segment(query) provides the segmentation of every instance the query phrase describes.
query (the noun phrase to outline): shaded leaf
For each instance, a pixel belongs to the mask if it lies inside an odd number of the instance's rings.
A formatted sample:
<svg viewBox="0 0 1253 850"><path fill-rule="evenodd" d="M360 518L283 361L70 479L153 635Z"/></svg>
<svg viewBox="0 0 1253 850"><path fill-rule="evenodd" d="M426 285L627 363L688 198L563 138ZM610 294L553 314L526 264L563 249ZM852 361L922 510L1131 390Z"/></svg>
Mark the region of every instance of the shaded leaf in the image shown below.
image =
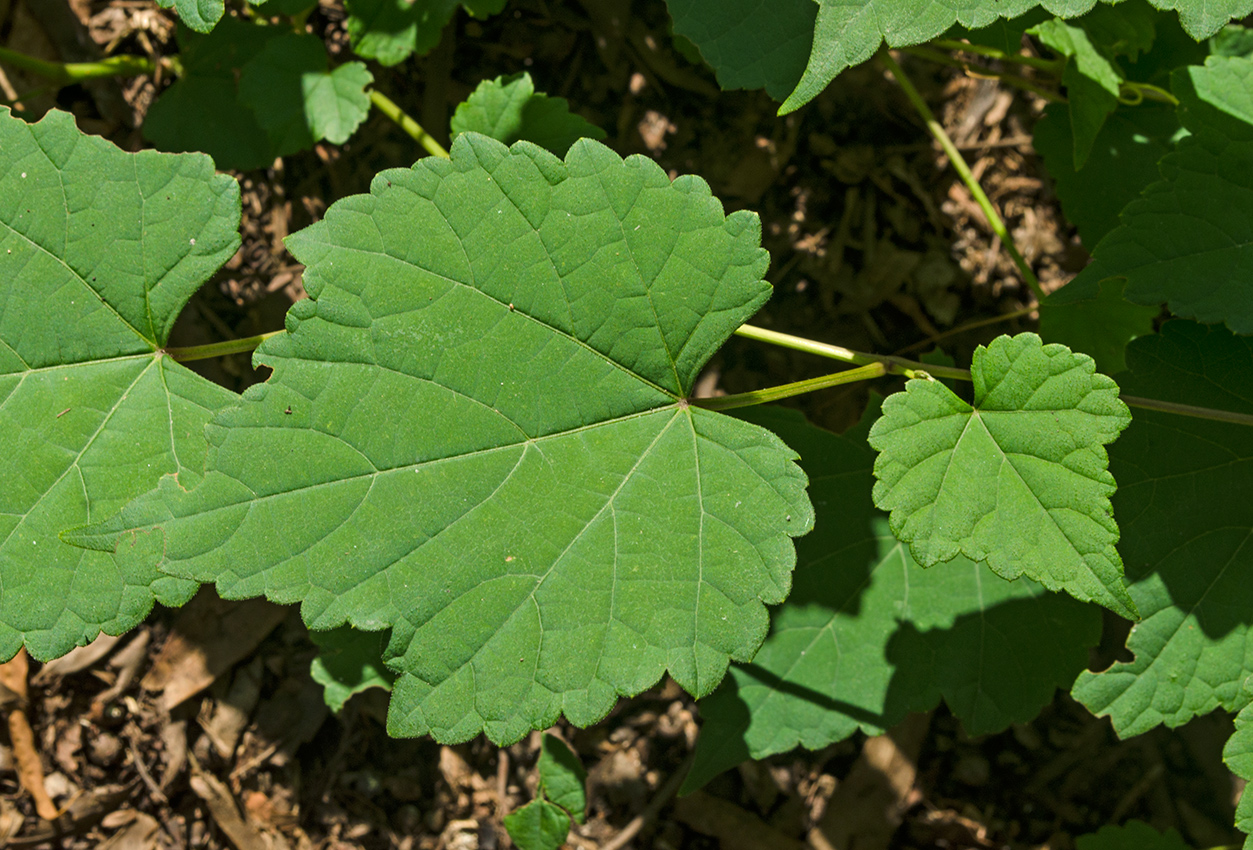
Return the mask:
<svg viewBox="0 0 1253 850"><path fill-rule="evenodd" d="M715 70L719 84L724 90L764 88L771 97L782 102L795 87L805 70L812 46L815 20L819 6L814 0L771 0L767 8L758 0L667 0L674 31L694 44L704 60Z"/></svg>
<svg viewBox="0 0 1253 850"><path fill-rule="evenodd" d="M745 412L754 422L770 428L801 454L816 512L814 532L797 542L798 560L792 595L773 613L771 634L750 665L736 665L718 690L699 704L703 721L693 766L683 786L686 794L722 771L750 758L762 758L800 746L816 750L860 731L877 735L901 721L909 712L931 710L943 699L971 735L993 732L1030 719L1082 670L1100 633L1099 609L1047 591L1028 579L1007 582L960 556L945 566L922 570L893 535L869 498L874 454L866 440L873 409L862 424L839 437L808 424L798 412L762 407Z"/></svg>
<svg viewBox="0 0 1253 850"><path fill-rule="evenodd" d="M1061 80L1067 91L1071 133L1073 140L1073 162L1077 168L1082 169L1101 129L1109 115L1117 108L1121 79L1120 73L1094 46L1083 28L1067 24L1057 18L1033 27L1029 32L1056 53L1067 59Z"/></svg>
<svg viewBox="0 0 1253 850"><path fill-rule="evenodd" d="M1098 282L1090 279L1081 288L1086 289L1095 283L1100 293L1090 298L1079 297L1080 286L1073 290L1068 286L1050 295L1040 306L1040 332L1043 338L1091 356L1100 372L1115 374L1126 368L1125 349L1128 342L1138 337L1152 333L1160 309L1130 303L1123 298L1124 280L1119 277Z"/></svg>
<svg viewBox="0 0 1253 850"><path fill-rule="evenodd" d="M326 50L320 39L308 33L293 33L282 28L248 24L227 17L206 37L182 31L184 74L153 103L143 126L144 135L160 148L173 151L205 151L223 167L245 169L269 166L276 157L298 152L323 139L338 143L346 141L368 114L370 103L365 89L373 79L362 63L351 62L329 71Z"/></svg>
<svg viewBox="0 0 1253 850"><path fill-rule="evenodd" d="M266 340L256 357L275 374L214 421L206 480L189 494L169 479L107 526L77 534L84 545L112 548L123 530L154 528L165 542L163 570L217 581L223 595L300 602L310 628L393 628L387 663L401 674L392 693L389 731L459 742L484 731L495 741L516 741L531 728L547 728L563 713L578 725L604 717L619 695L640 693L667 672L695 695L713 690L731 658L750 658L766 634L766 604L785 598L795 557L791 539L812 527L804 478L786 445L761 428L689 405L685 399L707 359L769 296L758 218L744 211L727 216L701 179L669 176L645 156L622 160L598 142L581 140L562 161L528 142L510 148L471 132L454 142L451 161L433 158L376 176L370 194L338 200L322 221L288 239L312 298L292 306L285 335Z"/></svg>
<svg viewBox="0 0 1253 850"><path fill-rule="evenodd" d="M325 702L332 711L338 713L351 696L372 688L390 690L394 676L382 660L388 637L385 632L367 632L344 626L328 631L311 631L309 637L320 650L311 663L311 675L314 681L323 686Z"/></svg>
<svg viewBox="0 0 1253 850"><path fill-rule="evenodd" d="M1069 286L1091 286L1091 278L1126 277L1125 298L1138 304L1155 305L1165 302L1175 315L1205 322L1223 322L1238 333L1253 333L1253 299L1248 298L1248 282L1253 276L1253 122L1253 59L1212 57L1203 68L1191 67L1175 73L1173 89L1182 102L1180 116L1192 135L1178 141L1177 150L1161 160L1162 180L1151 185L1121 213L1122 225L1110 232L1096 248L1094 260Z"/></svg>
<svg viewBox="0 0 1253 850"><path fill-rule="evenodd" d="M185 25L198 32L206 33L213 29L223 16L225 9L224 0L157 0L157 5L162 8L173 9Z"/></svg>
<svg viewBox="0 0 1253 850"><path fill-rule="evenodd" d="M1111 450L1111 465L1120 485L1113 502L1123 533L1122 549L1131 583L1129 591L1144 619L1132 629L1127 645L1135 660L1079 677L1072 694L1096 714L1109 715L1119 736L1137 735L1163 723L1172 728L1220 707L1233 711L1245 705L1242 682L1253 673L1253 631L1248 627L1253 597L1253 427L1138 409L1133 424ZM1126 352L1130 370L1120 376L1127 394L1253 414L1253 340L1235 337L1225 329L1172 320L1157 334L1133 341Z"/></svg>
<svg viewBox="0 0 1253 850"><path fill-rule="evenodd" d="M1114 546L1119 536L1108 501L1115 488L1103 446L1113 441L1131 419L1112 379L1095 372L1092 358L1055 344L1043 345L1036 334L1024 333L1012 338L1003 336L976 350L971 369L974 386L973 408L936 380L912 379L903 391L888 398L868 440L881 453L875 464L874 504L891 514L891 527L921 565L928 566L962 555L986 563L1007 580L1024 575L1053 590L1063 589L1080 600L1096 601L1130 617L1136 611L1122 583L1122 563Z"/></svg>
<svg viewBox="0 0 1253 850"><path fill-rule="evenodd" d="M177 605L189 599L197 584L164 576L153 568L155 553L136 552L122 564L110 554L82 550L57 539L62 530L107 517L169 472L189 486L198 481L207 447L202 431L211 414L236 397L160 354L183 303L239 246L240 193L234 180L216 173L205 156L124 152L102 139L80 133L69 115L55 110L32 126L0 110L0 427L11 448L0 457L0 657L9 658L24 644L40 660L58 656L105 630L117 635L140 622L156 600Z"/></svg>
<svg viewBox="0 0 1253 850"><path fill-rule="evenodd" d="M1096 137L1089 158L1082 168L1076 169L1073 151L1076 144L1067 108L1053 103L1036 124L1033 133L1033 144L1054 181L1056 191L1067 219L1076 226L1084 245L1090 250L1119 223L1119 213L1149 186L1162 178L1158 163L1173 147L1173 140L1181 128L1174 109L1164 106L1143 106L1119 109L1109 117Z"/></svg>
<svg viewBox="0 0 1253 850"><path fill-rule="evenodd" d="M572 143L583 137L602 139L607 135L603 130L570 111L568 102L563 98L551 98L543 93L536 93L530 75L524 72L516 75L499 77L481 82L467 100L458 106L451 121L452 138L469 131L478 132L507 144L522 140L530 141L559 156L564 156Z"/></svg>

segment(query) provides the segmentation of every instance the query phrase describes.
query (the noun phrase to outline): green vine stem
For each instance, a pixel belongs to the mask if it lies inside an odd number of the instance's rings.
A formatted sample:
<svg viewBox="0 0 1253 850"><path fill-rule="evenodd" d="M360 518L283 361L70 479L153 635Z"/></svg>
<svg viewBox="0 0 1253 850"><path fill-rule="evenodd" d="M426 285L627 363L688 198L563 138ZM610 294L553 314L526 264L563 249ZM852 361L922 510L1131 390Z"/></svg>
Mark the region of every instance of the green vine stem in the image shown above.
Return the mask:
<svg viewBox="0 0 1253 850"><path fill-rule="evenodd" d="M247 352L254 350L266 339L285 333L285 329L245 338L229 340L196 346L178 347L166 347L163 352L178 362L186 362L207 359L218 356Z"/></svg>
<svg viewBox="0 0 1253 850"><path fill-rule="evenodd" d="M994 79L1011 86L1030 92L1049 102L1062 103L1066 102L1066 98L1056 91L1050 90L1027 78L988 68L953 57L949 54L921 46L900 48L901 52L935 63L961 68L970 76L983 79Z"/></svg>
<svg viewBox="0 0 1253 850"><path fill-rule="evenodd" d="M444 158L449 158L449 153L415 120L406 113L394 102L376 89L372 89L369 93L372 104L427 150L432 155Z"/></svg>
<svg viewBox="0 0 1253 850"><path fill-rule="evenodd" d="M834 386L881 377L889 373L887 366L880 361L860 367L820 377L753 391L723 396L692 399L690 404L709 410L726 410L768 403L790 397Z"/></svg>
<svg viewBox="0 0 1253 850"><path fill-rule="evenodd" d="M885 368L884 374L901 375L912 378L916 372L924 372L935 377L944 377L967 381L971 380L969 370L937 365L930 365L890 355L877 355L854 351L846 348L745 324L735 331L735 335L856 365L882 364Z"/></svg>
<svg viewBox="0 0 1253 850"><path fill-rule="evenodd" d="M1150 100L1167 104L1178 107L1181 102L1168 91L1152 84L1128 81L1123 81L1120 85L1120 102L1129 105L1137 105L1145 100Z"/></svg>
<svg viewBox="0 0 1253 850"><path fill-rule="evenodd" d="M897 81L907 97L923 119L932 135L939 143L965 185L984 214L993 233L997 235L1027 284L1040 302L1046 297L1038 279L1018 250L1002 219L976 179L959 151L910 80L888 50L882 50L880 57L885 66Z"/></svg>
<svg viewBox="0 0 1253 850"><path fill-rule="evenodd" d="M158 64L148 57L129 55L116 55L95 62L67 63L42 60L0 46L0 61L20 69L61 84L66 85L91 79L118 76L136 76L155 73Z"/></svg>
<svg viewBox="0 0 1253 850"><path fill-rule="evenodd" d="M853 364L879 364L883 366L882 375L902 375L908 378L919 377L936 377L972 381L970 370L938 365L930 365L893 356L873 355L745 324L736 330L736 335ZM1253 415L1151 399L1123 394L1119 397L1130 407L1253 427ZM848 379L811 387L815 389L879 376L869 374L851 377L862 370L851 370L827 378L848 375ZM717 401L753 396L753 392L721 397ZM800 382L760 391L764 393L796 386L808 382ZM778 397L789 397L809 390L798 390ZM742 406L763 402L745 401L731 406ZM692 402L706 406L704 399ZM821 382L825 377L811 380Z"/></svg>
<svg viewBox="0 0 1253 850"><path fill-rule="evenodd" d="M938 49L972 54L991 59L1041 70L1059 78L1065 66L1065 59L1048 59L1017 53L1009 53L993 47L946 39L939 39L929 42Z"/></svg>

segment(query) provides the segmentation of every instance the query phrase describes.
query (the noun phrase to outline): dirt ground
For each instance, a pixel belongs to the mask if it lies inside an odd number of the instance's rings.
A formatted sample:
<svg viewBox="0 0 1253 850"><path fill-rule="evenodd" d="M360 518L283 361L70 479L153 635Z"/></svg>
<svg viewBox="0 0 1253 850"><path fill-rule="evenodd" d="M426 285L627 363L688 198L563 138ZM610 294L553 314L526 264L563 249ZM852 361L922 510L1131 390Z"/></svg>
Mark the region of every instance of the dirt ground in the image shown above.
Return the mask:
<svg viewBox="0 0 1253 850"><path fill-rule="evenodd" d="M450 111L483 79L527 69L541 91L569 98L574 109L605 130L615 151L653 156L667 171L702 175L728 207L760 213L776 295L755 323L860 350L915 354L939 345L959 362L995 335L1034 328L1033 302L976 206L891 80L873 63L848 71L811 105L782 119L764 93L719 92L710 74L674 49L662 0L513 0L502 15L480 22L458 15L433 53L390 70L373 66L377 84L445 144ZM43 821L17 779L12 738L0 734L0 846L149 850L153 848L408 848L466 850L510 847L501 817L533 798L539 734L501 750L483 739L454 747L386 737L386 694L376 690L354 697L339 716L330 715L308 670L315 651L295 610L260 601L224 602L207 589L181 611L156 610L140 628L118 639L107 637L47 666L30 663L26 708L57 820ZM589 819L569 837L572 848L894 848L995 848L1071 850L1076 836L1134 817L1178 830L1194 848L1238 844L1231 825L1238 786L1219 759L1231 722L1220 714L1123 742L1063 693L1034 721L997 735L970 738L944 709L908 720L883 738L856 737L818 752L797 752L738 767L684 799L673 796L699 731L699 708L671 682L626 702L593 729L556 728L590 769ZM289 304L303 296L300 266L283 250L282 237L318 219L332 200L362 191L382 168L408 165L423 152L392 124L375 114L344 147L326 145L239 177L244 191L243 247L184 310L171 344L191 345L279 329ZM905 63L994 200L1047 290L1064 284L1087 260L1037 164L1029 133L1044 104L1029 95L905 57ZM0 0L0 44L45 58L78 61L109 51L160 55L175 50L173 20L150 0ZM144 145L136 127L163 80L135 78L53 90L37 79L4 68L0 96L32 119L54 104L75 114L81 127L133 150ZM709 366L701 391L743 391L827 372L818 359L734 338ZM868 388L858 385L814 394L800 402L813 421L839 431L859 417ZM236 391L262 378L242 354L196 364L203 373ZM337 55L347 50L341 2L324 0L309 22ZM1110 614L1094 668L1113 661L1127 626Z"/></svg>

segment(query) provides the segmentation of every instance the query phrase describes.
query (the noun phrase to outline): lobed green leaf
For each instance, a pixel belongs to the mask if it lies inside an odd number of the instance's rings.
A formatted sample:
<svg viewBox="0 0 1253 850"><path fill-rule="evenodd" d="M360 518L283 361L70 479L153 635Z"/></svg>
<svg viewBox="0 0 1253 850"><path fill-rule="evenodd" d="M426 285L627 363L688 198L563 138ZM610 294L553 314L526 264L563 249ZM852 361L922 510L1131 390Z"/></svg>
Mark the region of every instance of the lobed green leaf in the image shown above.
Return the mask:
<svg viewBox="0 0 1253 850"><path fill-rule="evenodd" d="M1097 602L1132 618L1136 611L1122 583L1122 564L1114 545L1119 537L1108 499L1115 489L1103 446L1115 439L1131 419L1113 380L1095 371L1092 359L1056 344L1044 345L1036 334L1024 333L1012 338L1003 336L976 350L971 369L974 386L973 407L933 379L910 379L904 392L889 396L868 440L881 453L875 464L874 504L891 514L891 527L921 565L930 566L960 555L986 563L1006 580L1026 575L1052 590L1063 589L1080 600Z"/></svg>
<svg viewBox="0 0 1253 850"><path fill-rule="evenodd" d="M57 538L61 530L106 518L170 473L189 486L199 479L207 449L202 430L212 414L232 403L236 396L178 365L160 351L184 302L239 246L240 190L233 179L216 174L207 156L124 152L104 140L79 133L70 115L55 110L30 126L0 107L0 428L11 448L0 457L0 657L9 658L23 645L37 658L48 660L94 638L102 629L116 635L137 624L157 601L180 605L198 585L162 575L154 568L155 552L135 552L127 559L71 546Z"/></svg>
<svg viewBox="0 0 1253 850"><path fill-rule="evenodd" d="M469 132L454 142L451 161L433 158L377 176L370 194L337 201L321 222L288 238L311 296L288 312L288 334L267 340L255 356L275 374L214 420L205 481L190 493L168 478L114 521L76 534L78 543L107 549L147 528L163 541L162 570L216 582L223 595L298 602L311 629L393 627L388 664L398 672L389 720L390 732L456 742L485 731L495 741L512 741L565 715L579 725L600 719L619 695L640 693L666 672L697 696L713 690L731 658L749 659L766 634L766 603L782 602L790 585L793 544L813 523L803 475L786 445L764 429L689 405L686 398L706 359L769 297L758 219L745 211L727 216L699 178L671 179L644 156L622 160L598 142L578 141L563 161L526 142L509 147Z"/></svg>
<svg viewBox="0 0 1253 850"><path fill-rule="evenodd" d="M564 156L572 144L580 138L604 139L606 135L603 130L570 111L568 102L563 98L551 98L543 93L537 93L529 72L482 81L467 100L458 106L451 121L452 137L471 131L486 135L508 145L520 140L530 141L559 156Z"/></svg>

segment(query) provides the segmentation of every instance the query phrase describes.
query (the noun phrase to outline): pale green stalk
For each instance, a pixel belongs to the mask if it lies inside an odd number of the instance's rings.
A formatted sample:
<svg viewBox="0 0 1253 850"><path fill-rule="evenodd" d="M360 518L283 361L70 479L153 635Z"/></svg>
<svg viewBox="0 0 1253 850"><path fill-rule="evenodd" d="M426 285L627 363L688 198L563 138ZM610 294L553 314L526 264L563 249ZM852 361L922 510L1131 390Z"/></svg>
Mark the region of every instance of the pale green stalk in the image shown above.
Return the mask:
<svg viewBox="0 0 1253 850"><path fill-rule="evenodd" d="M890 355L877 355L854 351L846 348L745 324L735 331L736 335L856 365L882 364L885 368L885 373L913 377L916 372L924 372L933 376L952 378L960 380L970 380L970 374L968 370L938 365L930 365Z"/></svg>
<svg viewBox="0 0 1253 850"><path fill-rule="evenodd" d="M1018 250L1006 226L973 174L959 151L905 73L887 50L882 50L879 56L925 122L928 129L939 143L955 169L985 216L991 229L999 238L1027 284L1040 302L1046 297L1038 279Z"/></svg>
<svg viewBox="0 0 1253 850"><path fill-rule="evenodd" d="M409 135L417 141L432 155L444 158L449 158L449 153L415 120L406 113L389 98L376 89L372 89L369 93L371 101L376 108L394 122Z"/></svg>
<svg viewBox="0 0 1253 850"><path fill-rule="evenodd" d="M97 78L117 76L134 76L156 73L156 63L147 57L128 55L113 56L94 62L67 63L42 60L0 46L0 61L20 69L64 85Z"/></svg>
<svg viewBox="0 0 1253 850"><path fill-rule="evenodd" d="M888 373L887 367L881 361L853 369L820 377L748 392L723 396L692 399L690 404L711 410L726 410L768 403L794 396L834 386L882 377Z"/></svg>
<svg viewBox="0 0 1253 850"><path fill-rule="evenodd" d="M178 347L167 347L164 352L178 362L184 362L207 359L218 356L246 352L254 350L266 339L286 332L285 329L245 338L230 340L196 346Z"/></svg>
<svg viewBox="0 0 1253 850"><path fill-rule="evenodd" d="M1056 76L1060 76L1065 65L1065 60L1048 59L1017 53L1009 53L993 47L946 39L938 39L930 42L934 47L944 50L969 53L1004 62L1033 68L1047 72Z"/></svg>

